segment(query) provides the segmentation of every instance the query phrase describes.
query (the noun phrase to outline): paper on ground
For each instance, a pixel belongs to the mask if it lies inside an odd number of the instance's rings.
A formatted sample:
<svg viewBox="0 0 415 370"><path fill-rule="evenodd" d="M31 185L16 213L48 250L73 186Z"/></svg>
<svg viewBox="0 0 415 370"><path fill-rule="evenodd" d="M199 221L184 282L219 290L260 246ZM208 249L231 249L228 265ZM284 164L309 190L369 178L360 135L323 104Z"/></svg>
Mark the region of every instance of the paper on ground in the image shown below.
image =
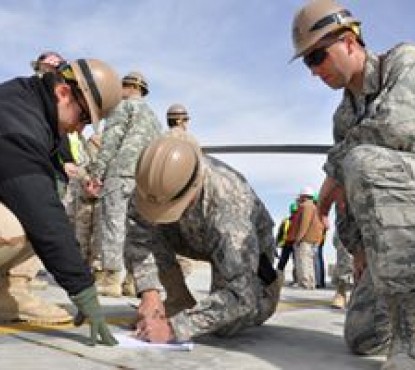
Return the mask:
<svg viewBox="0 0 415 370"><path fill-rule="evenodd" d="M118 333L114 334L114 335L118 342L118 346L122 348L148 349L159 349L163 350L184 351L188 351L192 350L194 346L194 342L180 342L163 344L161 343L151 343L138 339L134 337L129 333Z"/></svg>

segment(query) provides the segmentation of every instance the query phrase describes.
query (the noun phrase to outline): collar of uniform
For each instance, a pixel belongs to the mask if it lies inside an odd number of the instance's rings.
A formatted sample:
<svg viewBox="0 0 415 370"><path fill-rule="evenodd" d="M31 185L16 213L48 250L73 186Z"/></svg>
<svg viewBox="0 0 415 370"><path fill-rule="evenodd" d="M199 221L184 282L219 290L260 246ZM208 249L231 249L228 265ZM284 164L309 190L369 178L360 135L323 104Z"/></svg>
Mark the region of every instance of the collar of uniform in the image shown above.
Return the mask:
<svg viewBox="0 0 415 370"><path fill-rule="evenodd" d="M346 89L344 90L344 94L345 102L349 101L355 111L358 110L359 105L362 110L367 101L376 96L379 92L381 88L381 74L380 57L369 51L366 51L366 58L364 70L362 91L357 95L352 94L350 90Z"/></svg>
<svg viewBox="0 0 415 370"><path fill-rule="evenodd" d="M367 50L367 56L365 64L363 83L362 95L366 96L369 95L376 94L380 91L381 87L381 70L380 61L380 57L371 52Z"/></svg>
<svg viewBox="0 0 415 370"><path fill-rule="evenodd" d="M127 100L133 101L131 100L141 101L139 102L144 101L144 98L138 93L136 94L130 95L129 97L125 99L125 100L129 101Z"/></svg>

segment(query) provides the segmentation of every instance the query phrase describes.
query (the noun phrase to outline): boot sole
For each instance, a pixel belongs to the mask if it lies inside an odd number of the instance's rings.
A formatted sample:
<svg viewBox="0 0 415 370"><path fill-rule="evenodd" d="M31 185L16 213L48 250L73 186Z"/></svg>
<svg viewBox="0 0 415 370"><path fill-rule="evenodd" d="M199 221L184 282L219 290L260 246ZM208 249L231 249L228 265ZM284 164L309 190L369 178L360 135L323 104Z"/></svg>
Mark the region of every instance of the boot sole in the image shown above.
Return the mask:
<svg viewBox="0 0 415 370"><path fill-rule="evenodd" d="M53 320L42 318L37 318L27 315L21 315L17 316L15 315L5 316L3 312L0 318L0 323L15 322L25 322L33 324L46 325L58 325L67 324L73 321L72 317L65 318Z"/></svg>
<svg viewBox="0 0 415 370"><path fill-rule="evenodd" d="M119 295L117 294L108 293L104 292L99 292L98 294L102 296L109 297L118 298L122 297L122 296L121 292Z"/></svg>

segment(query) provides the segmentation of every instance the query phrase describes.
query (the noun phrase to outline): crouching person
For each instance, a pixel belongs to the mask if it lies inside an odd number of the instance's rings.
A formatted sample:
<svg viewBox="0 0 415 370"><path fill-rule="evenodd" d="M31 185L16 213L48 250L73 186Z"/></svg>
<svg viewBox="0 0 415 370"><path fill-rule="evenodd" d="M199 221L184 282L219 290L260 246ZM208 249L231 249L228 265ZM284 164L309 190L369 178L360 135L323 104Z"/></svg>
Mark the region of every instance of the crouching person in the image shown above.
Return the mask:
<svg viewBox="0 0 415 370"><path fill-rule="evenodd" d="M100 338L102 343L112 345L116 343L105 322L91 272L83 259L72 227L57 193L52 158L63 135L76 131L81 132L86 124L95 123L108 115L121 99L121 84L118 76L112 68L102 61L95 59L79 59L61 67L57 73L46 73L40 77L16 78L0 84L0 201L14 214L21 224L35 252L56 281L66 292L78 309L76 324L80 325L86 317L91 328L89 344L95 345ZM90 193L95 189L95 184L88 182L84 185Z"/></svg>
<svg viewBox="0 0 415 370"><path fill-rule="evenodd" d="M137 291L142 300L137 310L136 334L139 338L153 342L182 341L207 333L229 336L248 326L260 325L274 313L279 298L280 280L271 264L273 256L273 222L267 210L243 176L217 159L202 155L198 145L186 135L167 135L153 141L143 152L138 162L136 176L137 184L135 196L131 199L127 220L127 236L125 248L125 256L127 267L134 275ZM177 262L176 253L190 258L210 262L212 270L211 294L197 303L185 284L182 272ZM160 293L164 291L167 296L164 302Z"/></svg>
<svg viewBox="0 0 415 370"><path fill-rule="evenodd" d="M17 321L25 321L50 325L55 324L63 324L71 321L72 317L67 311L53 304L47 302L32 294L29 289L29 281L34 278L38 270L36 263L33 259L34 253L30 245L27 240L21 224L10 210L0 202L0 322Z"/></svg>

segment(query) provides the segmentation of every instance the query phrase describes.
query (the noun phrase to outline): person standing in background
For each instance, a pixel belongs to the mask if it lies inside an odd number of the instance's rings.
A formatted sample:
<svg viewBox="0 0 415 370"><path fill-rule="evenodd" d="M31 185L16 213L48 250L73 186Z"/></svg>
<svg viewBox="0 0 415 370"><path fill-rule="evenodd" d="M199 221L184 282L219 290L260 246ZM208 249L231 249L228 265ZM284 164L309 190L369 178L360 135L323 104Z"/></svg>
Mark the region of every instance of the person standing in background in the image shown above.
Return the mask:
<svg viewBox="0 0 415 370"><path fill-rule="evenodd" d="M94 186L94 192L89 195L99 197L101 213L100 226L100 236L102 259L102 272L97 280L98 291L101 295L119 297L123 294L135 296L134 278L126 273L124 258L125 224L127 208L127 204L135 186L135 173L137 161L141 152L152 140L160 135L162 130L160 122L143 97L148 94L148 84L140 72L135 71L129 73L122 78L122 100L110 116L106 119L101 139L101 146L97 154L96 160L86 167Z"/></svg>

